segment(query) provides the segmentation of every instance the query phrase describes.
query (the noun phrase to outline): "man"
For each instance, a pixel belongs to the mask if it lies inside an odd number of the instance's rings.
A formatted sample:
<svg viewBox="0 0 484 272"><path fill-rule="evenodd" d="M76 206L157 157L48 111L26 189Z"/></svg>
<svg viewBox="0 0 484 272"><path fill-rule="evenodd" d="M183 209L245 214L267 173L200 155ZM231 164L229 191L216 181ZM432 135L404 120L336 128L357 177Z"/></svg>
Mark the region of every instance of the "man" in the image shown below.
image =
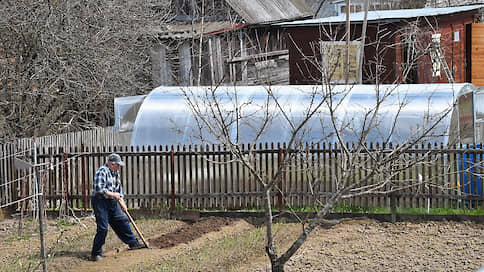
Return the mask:
<svg viewBox="0 0 484 272"><path fill-rule="evenodd" d="M119 155L114 153L108 156L106 163L97 170L94 176L93 191L91 199L93 209L95 214L97 227L96 234L94 238L91 254L91 260L98 261L102 259L102 246L104 245L108 230L108 223L119 238L126 244L128 244L130 249L138 249L146 247L143 243L139 243L132 231L130 226L128 217L122 211L126 212L127 208L123 198L123 192L120 180L119 169L124 164Z"/></svg>

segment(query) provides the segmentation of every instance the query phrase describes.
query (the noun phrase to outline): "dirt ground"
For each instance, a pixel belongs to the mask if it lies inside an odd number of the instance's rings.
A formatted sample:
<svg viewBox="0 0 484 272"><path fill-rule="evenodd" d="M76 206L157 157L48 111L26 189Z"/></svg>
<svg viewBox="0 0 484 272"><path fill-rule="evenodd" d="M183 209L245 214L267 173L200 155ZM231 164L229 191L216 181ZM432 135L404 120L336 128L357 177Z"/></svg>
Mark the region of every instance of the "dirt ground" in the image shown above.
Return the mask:
<svg viewBox="0 0 484 272"><path fill-rule="evenodd" d="M330 228L317 228L298 252L287 264L285 271L475 271L484 266L484 225L467 222L399 222L394 224L364 219L348 219ZM84 218L76 224L61 227L54 221L49 221L46 232L47 251L49 255L49 271L148 271L160 266L165 261L175 259L180 256L203 250L204 245L223 242L226 237L252 231L259 227L244 220L212 217L202 219L194 223L162 219L142 220L138 223L150 245L151 249L129 250L110 232L105 247L104 258L98 263L87 261L95 227L94 218ZM39 239L11 239L18 233L18 220L10 219L0 221L0 257L3 263L11 266L0 267L2 271L14 271L19 267L24 271L39 270L38 263L30 257L30 263L18 264L22 257L31 256L33 249L38 248ZM211 267L186 269L192 271L226 271L228 266L233 271L270 271L267 257L263 253L263 240L259 245L262 253L247 260L216 260L220 262L240 263L232 266L222 263L214 263ZM281 239L280 251L288 247L290 242L301 229L301 225L286 223L284 228L280 228L277 234ZM33 222L27 223L23 230L24 235L30 233L35 237L36 226ZM248 249L241 248L236 250L244 251Z"/></svg>

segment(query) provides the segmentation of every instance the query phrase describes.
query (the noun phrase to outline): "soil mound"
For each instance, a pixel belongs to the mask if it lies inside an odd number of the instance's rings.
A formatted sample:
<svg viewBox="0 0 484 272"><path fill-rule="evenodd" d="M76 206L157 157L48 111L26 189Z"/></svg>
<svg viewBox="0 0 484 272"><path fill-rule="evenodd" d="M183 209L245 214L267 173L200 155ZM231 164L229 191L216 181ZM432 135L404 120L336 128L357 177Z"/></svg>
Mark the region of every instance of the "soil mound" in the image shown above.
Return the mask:
<svg viewBox="0 0 484 272"><path fill-rule="evenodd" d="M170 233L164 234L156 238L151 239L147 240L151 247L158 248L166 248L170 247L175 246L182 243L188 243L202 236L207 233L220 231L222 227L230 225L234 222L232 219L224 218L207 218L185 226L183 226L174 231Z"/></svg>

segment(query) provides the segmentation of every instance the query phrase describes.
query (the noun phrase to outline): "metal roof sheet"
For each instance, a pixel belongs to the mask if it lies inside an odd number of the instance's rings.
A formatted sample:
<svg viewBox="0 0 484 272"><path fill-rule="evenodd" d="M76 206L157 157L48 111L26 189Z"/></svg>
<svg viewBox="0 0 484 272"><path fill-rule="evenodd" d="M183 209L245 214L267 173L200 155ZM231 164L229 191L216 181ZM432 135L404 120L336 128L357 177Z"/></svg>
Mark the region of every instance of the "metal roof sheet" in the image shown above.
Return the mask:
<svg viewBox="0 0 484 272"><path fill-rule="evenodd" d="M204 36L209 35L220 33L237 29L248 24L235 24L231 22L225 21L216 21L214 22L203 22L203 28L201 23L187 24L167 24L162 27L154 29L151 29L150 33L158 35L159 38L184 39L196 37L200 37L200 31L202 30Z"/></svg>
<svg viewBox="0 0 484 272"><path fill-rule="evenodd" d="M474 10L484 7L484 5L474 5L470 6L453 7L441 8L432 8L412 9L390 10L369 11L367 17L368 22L369 21L394 20L415 18L420 17L428 17L433 16L446 15ZM342 23L346 22L346 14L341 14L343 15L329 17L295 21L275 24L290 27L290 26L307 25L313 25L333 23ZM362 22L364 18L364 12L350 13L350 22Z"/></svg>
<svg viewBox="0 0 484 272"><path fill-rule="evenodd" d="M247 23L254 24L266 22L270 22L295 19L312 16L313 12L307 2L309 0L273 0L269 1L265 0L225 0Z"/></svg>

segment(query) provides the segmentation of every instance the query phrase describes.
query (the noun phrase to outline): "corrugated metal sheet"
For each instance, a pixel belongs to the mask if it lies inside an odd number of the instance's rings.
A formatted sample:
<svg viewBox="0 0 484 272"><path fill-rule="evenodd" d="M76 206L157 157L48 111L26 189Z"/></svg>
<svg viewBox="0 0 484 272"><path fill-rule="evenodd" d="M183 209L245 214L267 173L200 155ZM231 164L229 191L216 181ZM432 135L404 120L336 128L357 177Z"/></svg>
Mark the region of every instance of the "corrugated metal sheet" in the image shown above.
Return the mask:
<svg viewBox="0 0 484 272"><path fill-rule="evenodd" d="M459 6L475 4L484 4L484 0L427 0L425 6L428 7L440 7Z"/></svg>
<svg viewBox="0 0 484 272"><path fill-rule="evenodd" d="M421 17L428 17L433 16L446 15L478 9L484 6L484 5L474 5L472 6L453 7L445 8L433 8L411 9L391 10L369 11L368 14L368 21L396 20L401 19L407 19ZM319 18L306 20L302 20L276 24L279 25L286 26L313 25L333 23L342 23L346 22L346 17L344 13L343 15L323 18ZM350 22L362 22L364 17L364 12L359 12L350 14Z"/></svg>
<svg viewBox="0 0 484 272"><path fill-rule="evenodd" d="M202 23L188 24L167 24L162 27L156 29L152 29L150 32L160 38L181 39L187 39L200 36L200 31L203 30L203 35L205 36L224 32L237 29L245 26L247 24L235 24L231 22L221 21L217 21L215 22L205 22L202 27Z"/></svg>
<svg viewBox="0 0 484 272"><path fill-rule="evenodd" d="M272 1L264 0L225 0L247 23L254 24L266 22L271 22L295 19L307 17L313 15L313 11L308 3L308 0L270 0Z"/></svg>

